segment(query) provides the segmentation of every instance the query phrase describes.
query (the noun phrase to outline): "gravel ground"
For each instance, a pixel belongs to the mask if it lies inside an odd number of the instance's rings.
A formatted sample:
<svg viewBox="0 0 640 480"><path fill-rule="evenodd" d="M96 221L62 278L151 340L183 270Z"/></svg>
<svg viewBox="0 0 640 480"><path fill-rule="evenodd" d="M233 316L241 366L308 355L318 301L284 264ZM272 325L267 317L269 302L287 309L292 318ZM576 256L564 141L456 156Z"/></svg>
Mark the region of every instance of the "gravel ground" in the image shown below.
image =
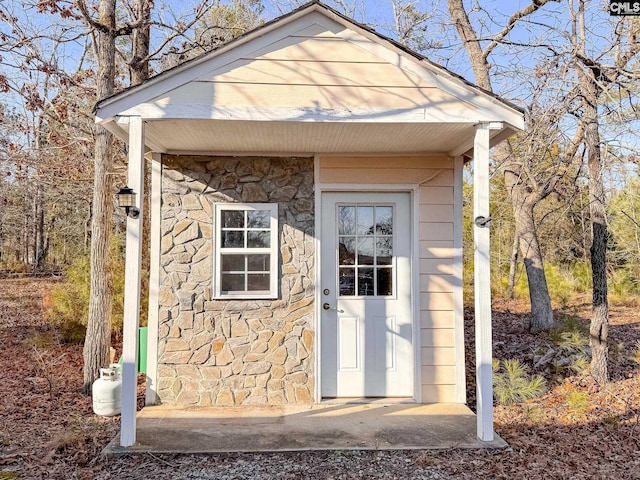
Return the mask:
<svg viewBox="0 0 640 480"><path fill-rule="evenodd" d="M388 479L447 480L453 478L443 473L436 467L424 461L422 452L378 451L333 451L325 452L225 455L166 455L158 456L147 454L134 457L116 457L108 460L109 466L95 479L115 479L168 478L179 480L212 479L221 480L251 479L256 480L321 479L326 480L367 479Z"/></svg>

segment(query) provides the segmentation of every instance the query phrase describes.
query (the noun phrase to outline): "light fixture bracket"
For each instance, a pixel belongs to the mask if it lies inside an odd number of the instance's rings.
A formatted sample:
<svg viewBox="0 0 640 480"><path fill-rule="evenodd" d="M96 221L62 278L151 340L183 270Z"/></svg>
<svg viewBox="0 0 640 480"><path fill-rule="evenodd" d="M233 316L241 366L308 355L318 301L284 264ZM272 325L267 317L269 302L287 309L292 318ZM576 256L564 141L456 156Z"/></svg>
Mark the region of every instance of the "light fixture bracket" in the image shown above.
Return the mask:
<svg viewBox="0 0 640 480"><path fill-rule="evenodd" d="M136 207L125 207L125 212L127 216L133 219L135 219L139 218L140 210Z"/></svg>
<svg viewBox="0 0 640 480"><path fill-rule="evenodd" d="M477 227L484 228L489 228L492 217L490 216L485 217L483 216L478 216L474 219L474 223Z"/></svg>

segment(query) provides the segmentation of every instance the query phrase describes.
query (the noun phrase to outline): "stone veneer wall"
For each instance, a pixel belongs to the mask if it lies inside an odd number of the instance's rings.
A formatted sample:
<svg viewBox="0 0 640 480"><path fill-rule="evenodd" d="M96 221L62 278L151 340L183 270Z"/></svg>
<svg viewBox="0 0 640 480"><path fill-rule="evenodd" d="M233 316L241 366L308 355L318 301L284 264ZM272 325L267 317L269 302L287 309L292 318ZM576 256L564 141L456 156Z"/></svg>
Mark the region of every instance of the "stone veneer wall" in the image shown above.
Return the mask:
<svg viewBox="0 0 640 480"><path fill-rule="evenodd" d="M304 403L312 403L314 392L314 333L313 329L314 289L314 213L313 159L307 158L221 157L163 155L159 334L158 351L158 396L161 403L185 406ZM279 205L280 291L278 300L212 300L214 218L212 206L213 202L273 202Z"/></svg>

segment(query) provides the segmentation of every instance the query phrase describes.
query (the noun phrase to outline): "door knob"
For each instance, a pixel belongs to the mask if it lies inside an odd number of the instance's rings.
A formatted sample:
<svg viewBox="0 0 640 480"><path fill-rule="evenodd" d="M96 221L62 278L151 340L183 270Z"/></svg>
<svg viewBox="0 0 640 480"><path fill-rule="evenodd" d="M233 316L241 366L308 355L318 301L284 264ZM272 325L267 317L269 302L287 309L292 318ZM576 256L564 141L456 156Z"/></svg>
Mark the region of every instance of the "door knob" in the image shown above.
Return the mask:
<svg viewBox="0 0 640 480"><path fill-rule="evenodd" d="M344 311L343 310L332 307L331 307L329 303L323 303L322 308L325 310L331 310L336 311L339 313L344 313Z"/></svg>

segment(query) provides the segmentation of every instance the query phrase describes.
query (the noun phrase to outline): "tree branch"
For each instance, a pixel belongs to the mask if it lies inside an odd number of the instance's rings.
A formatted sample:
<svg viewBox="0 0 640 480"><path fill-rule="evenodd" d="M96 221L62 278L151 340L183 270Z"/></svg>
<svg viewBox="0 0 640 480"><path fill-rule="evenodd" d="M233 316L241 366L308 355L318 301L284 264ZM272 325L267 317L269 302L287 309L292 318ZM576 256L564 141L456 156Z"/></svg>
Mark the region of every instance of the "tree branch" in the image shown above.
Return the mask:
<svg viewBox="0 0 640 480"><path fill-rule="evenodd" d="M524 8L516 12L511 16L503 29L495 35L493 39L485 49L483 53L483 60L486 60L492 52L515 27L519 20L534 13L546 4L551 2L560 3L562 0L533 0L531 4Z"/></svg>

